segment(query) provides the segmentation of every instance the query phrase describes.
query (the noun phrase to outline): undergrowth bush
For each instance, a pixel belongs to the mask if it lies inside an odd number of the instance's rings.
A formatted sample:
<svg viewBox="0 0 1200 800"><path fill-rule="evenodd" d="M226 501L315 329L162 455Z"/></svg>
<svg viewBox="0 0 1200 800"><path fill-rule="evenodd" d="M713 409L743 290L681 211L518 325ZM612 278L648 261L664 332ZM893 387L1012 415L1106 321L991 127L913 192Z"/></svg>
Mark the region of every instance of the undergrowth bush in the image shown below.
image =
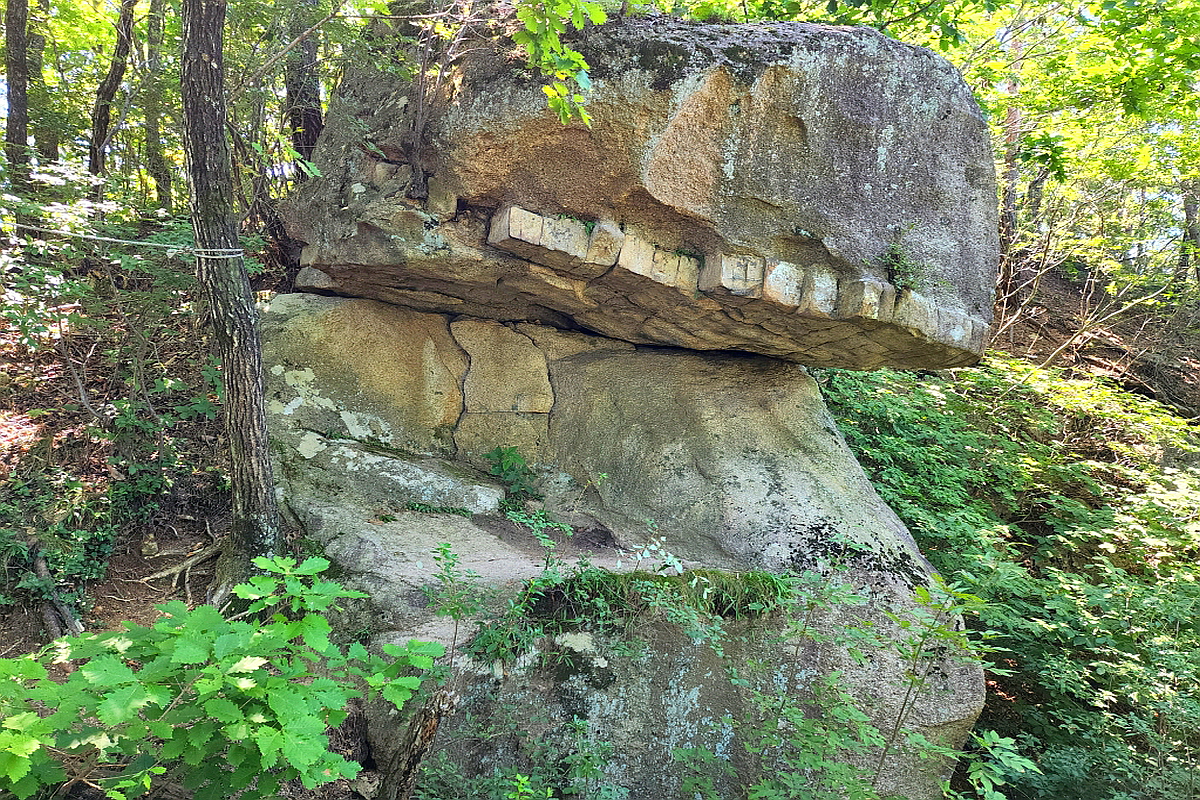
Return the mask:
<svg viewBox="0 0 1200 800"><path fill-rule="evenodd" d="M681 772L681 797L690 800L721 800L730 796L752 800L882 800L878 786L891 759L932 758L949 765L960 753L924 736L912 713L933 689L935 673L959 658L975 665L987 647L970 639L957 620L979 611L980 599L940 580L915 588L912 607L882 611L891 624L885 636L872 621L851 615L830 626L827 619L868 601L845 576L855 547L847 541L843 562L831 563L827 570L780 574L758 571L687 570L655 540L633 553L634 571L616 573L581 560L571 567L554 556L555 543L547 540L544 570L514 592L485 592L479 575L465 569L447 542L433 556L438 570L427 592L434 613L454 619L456 642L461 621L483 617L464 649L477 661L495 666L525 660L526 668L546 670L561 680L582 668L577 644L598 636L608 657L639 660L650 652L643 633L648 621L664 622L712 652L745 705L745 713L710 717L694 744L673 750ZM605 779L609 749L583 718L560 722L522 718L530 710L502 707L463 712L464 721L442 740L452 751L493 754L459 763L444 750L424 765L416 797L443 800L507 800L514 797L622 798L629 790ZM837 650L862 667L874 653L890 649L902 664L896 677L901 702L881 728L860 707L837 669L821 670L804 650L815 644ZM992 734L978 737L966 780L984 800L1003 800L1004 772L1037 769L1017 752L1014 739ZM765 640L784 655L779 662L731 656L731 634L742 644ZM733 635L729 622L743 622Z"/></svg>
<svg viewBox="0 0 1200 800"><path fill-rule="evenodd" d="M195 440L213 436L224 389L219 368L203 347L190 252L193 237L187 219L139 219L132 210L106 206L105 222L97 222L85 190L78 188L79 199L49 208L41 224L67 232L144 242L146 247L31 232L18 245L0 251L0 344L30 369L14 375L11 388L21 400L15 409L41 426L38 440L25 455L0 469L0 547L9 557L0 603L37 600L44 591L27 555L34 549L46 554L52 581L67 600L82 593L84 582L103 576L111 548L121 528L152 522L181 480L192 480L195 463L207 460L206 447Z"/></svg>
<svg viewBox="0 0 1200 800"><path fill-rule="evenodd" d="M1014 739L1042 770L996 774L1010 784L1009 797L1042 800L1181 800L1199 797L1200 700L1200 471L1196 466L1200 429L1164 407L1099 379L1074 379L1018 361L992 357L980 367L935 374L823 371L816 374L835 419L883 498L905 521L940 572L985 600L978 623L996 632L990 689L981 729Z"/></svg>
<svg viewBox="0 0 1200 800"><path fill-rule="evenodd" d="M178 781L197 798L262 798L275 796L282 781L296 779L309 788L357 773L359 766L330 751L326 730L345 719L347 702L358 695L360 682L399 708L420 686L424 673L443 652L442 645L414 641L384 648L387 659L368 653L360 643L344 648L330 641L331 628L324 616L340 598L365 596L317 577L330 563L323 559L258 558L255 565L266 572L235 588L234 593L250 603L243 619L227 619L210 605L189 610L178 600L159 606L164 615L150 627L125 622L123 630L60 639L42 656L0 659L0 790L20 798L66 794L76 783L93 788L113 800L140 796L166 781ZM65 680L51 678L51 668L70 670Z"/></svg>

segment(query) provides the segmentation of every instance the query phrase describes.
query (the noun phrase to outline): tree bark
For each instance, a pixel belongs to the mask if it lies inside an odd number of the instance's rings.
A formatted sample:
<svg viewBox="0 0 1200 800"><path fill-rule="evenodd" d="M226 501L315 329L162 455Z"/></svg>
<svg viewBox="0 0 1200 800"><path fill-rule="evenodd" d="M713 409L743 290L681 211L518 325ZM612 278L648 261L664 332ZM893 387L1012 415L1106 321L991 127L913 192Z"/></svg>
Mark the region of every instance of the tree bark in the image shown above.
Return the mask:
<svg viewBox="0 0 1200 800"><path fill-rule="evenodd" d="M27 60L29 75L28 89L31 113L30 126L36 146L39 163L43 165L57 161L60 157L59 150L61 134L56 116L52 110L51 96L45 82L43 72L46 35L50 13L49 0L39 0L36 18L29 21L28 49Z"/></svg>
<svg viewBox="0 0 1200 800"><path fill-rule="evenodd" d="M7 0L5 15L6 73L8 107L5 134L5 154L7 161L11 186L18 193L23 193L27 187L29 174L28 131L28 0Z"/></svg>
<svg viewBox="0 0 1200 800"><path fill-rule="evenodd" d="M148 16L147 41L147 79L143 94L143 108L145 123L145 154L147 169L154 184L156 205L170 212L173 204L172 185L172 173L164 156L160 124L161 116L163 78L162 51L165 5L164 0L151 0Z"/></svg>
<svg viewBox="0 0 1200 800"><path fill-rule="evenodd" d="M1181 284L1186 281L1194 266L1196 270L1196 280L1200 283L1200 180L1187 182L1182 186L1183 198L1184 222L1182 232L1180 252L1175 275L1176 280Z"/></svg>
<svg viewBox="0 0 1200 800"><path fill-rule="evenodd" d="M1008 82L1006 89L1010 99L1003 126L1004 136L1004 165L1001 176L999 225L1000 259L997 281L997 294L1000 314L1006 317L1013 304L1020 301L1016 296L1016 287L1021 283L1019 273L1021 256L1016 245L1018 237L1018 183L1020 176L1018 153L1020 144L1022 116L1019 104L1018 76L1023 47L1018 39L1011 43L1013 73Z"/></svg>
<svg viewBox="0 0 1200 800"><path fill-rule="evenodd" d="M303 160L311 162L317 138L323 127L318 68L318 43L315 33L303 39L289 55L285 65L285 101L293 148ZM307 19L298 12L310 9L315 5L311 0L303 0L293 13L288 32L289 40L298 37L308 28ZM302 180L307 176L303 170L298 170L297 179Z"/></svg>
<svg viewBox="0 0 1200 800"><path fill-rule="evenodd" d="M225 130L227 118L224 91L223 34L226 0L183 0L182 94L184 107L184 143L187 156L193 226L198 250L197 274L213 321L225 379L225 419L231 455L232 517L230 537L221 558L209 599L220 605L234 585L250 574L252 557L274 555L280 546L280 531L269 452L263 394L261 351L254 300L241 256L227 257L241 251L232 204L232 179L230 149Z"/></svg>
<svg viewBox="0 0 1200 800"><path fill-rule="evenodd" d="M105 155L110 134L112 104L125 73L132 43L134 10L138 0L121 0L117 26L117 38L108 71L97 89L97 97L91 116L92 129L89 150L89 173L100 176L105 170Z"/></svg>

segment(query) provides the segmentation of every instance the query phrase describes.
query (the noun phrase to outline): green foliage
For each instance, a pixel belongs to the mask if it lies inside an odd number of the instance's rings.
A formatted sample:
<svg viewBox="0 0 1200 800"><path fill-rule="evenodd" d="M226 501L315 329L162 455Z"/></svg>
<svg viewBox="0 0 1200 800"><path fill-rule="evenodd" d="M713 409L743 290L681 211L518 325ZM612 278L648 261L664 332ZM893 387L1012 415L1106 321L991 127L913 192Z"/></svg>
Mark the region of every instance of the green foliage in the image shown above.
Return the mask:
<svg viewBox="0 0 1200 800"><path fill-rule="evenodd" d="M865 262L867 266L876 268L885 272L888 280L899 290L924 290L930 288L930 280L937 270L930 262L915 260L902 241L917 227L915 223L902 226L897 237L874 262L869 261Z"/></svg>
<svg viewBox="0 0 1200 800"><path fill-rule="evenodd" d="M937 375L824 371L817 376L840 427L884 499L901 515L941 573L983 599L978 625L992 632L991 672L995 687L983 716L983 731L1017 742L1021 757L1034 761L1040 772L997 757L975 771L983 793L1007 784L1010 796L1040 800L1077 800L1120 797L1173 798L1194 796L1196 696L1200 696L1200 631L1195 624L1200 603L1200 524L1195 513L1200 477L1195 468L1164 466L1200 451L1197 426L1157 404L1097 379L1073 379L994 356L981 367ZM992 789L981 783L986 768Z"/></svg>
<svg viewBox="0 0 1200 800"><path fill-rule="evenodd" d="M234 591L251 603L244 615L254 615L255 622L225 618L211 605L189 610L178 600L159 606L164 616L149 627L125 623L123 630L58 640L47 657L0 659L0 788L21 799L84 780L115 800L147 794L160 777L180 780L198 798L273 797L283 780L298 779L308 788L357 773L358 766L329 751L326 729L341 723L358 680L393 704L401 707L422 683L422 675L444 651L440 645L411 641L405 647L385 646L386 659L370 654L358 643L344 649L330 642L330 626L324 615L342 598L363 596L317 576L329 566L325 559L256 559L256 565L265 572ZM64 682L49 678L46 660L73 667Z"/></svg>
<svg viewBox="0 0 1200 800"><path fill-rule="evenodd" d="M737 777L737 796L752 800L834 800L838 798L881 800L877 785L887 762L902 746L906 757L957 759L958 752L927 739L914 728L913 710L919 697L931 691L931 675L949 660L979 661L980 647L956 624L961 615L979 611L979 599L939 582L916 588L915 606L904 613L886 612L895 630L882 631L865 621L830 629L816 622L826 612L843 612L868 601L844 579L844 566L836 566L829 575L811 572L774 578L788 586L787 594L778 597L785 622L776 644L794 648L793 656L777 666L726 661L731 682L745 693L748 710L741 716L726 715L710 732L718 740L733 731L751 767L742 773L727 753L720 756L704 745L676 749L675 756L686 770L682 796L712 800L722 799L721 776ZM860 701L844 689L842 672L825 670L800 654L810 642L841 653L861 666L884 650L893 649L903 665L902 700L884 732L861 710ZM724 658L722 647L714 650Z"/></svg>
<svg viewBox="0 0 1200 800"><path fill-rule="evenodd" d="M683 569L653 541L636 558L663 557L658 571L611 572L581 561L571 569L554 559L513 596L487 598L478 575L462 569L449 544L441 544L434 559L440 568L428 593L436 612L459 621L484 613L467 650L479 662L510 662L538 647L542 666L571 670L577 655L569 648L557 654L552 643L564 634L586 631L604 638L614 656L637 655L638 630L650 619L663 620L726 660L732 683L744 691L749 711L742 717L725 716L712 732L722 738L733 732L753 764L757 781L745 786L745 799L853 797L879 800L874 786L886 761L899 747L945 758L959 755L918 735L911 719L918 697L927 692L932 670L955 658L978 661L980 649L956 623L961 615L979 612L978 597L939 582L917 588L912 609L889 614L895 634L882 634L867 624L832 627L818 623L818 617L866 602L837 572L788 574ZM581 782L602 777L604 760L590 745L570 747L571 756L541 752L545 739L531 739L521 723L498 721L492 713L489 724L477 732L459 730L455 735L470 752L472 740L495 746L498 739L515 742L496 766L468 776L443 753L426 765L418 798L504 798L508 792L534 792L536 797L622 797L617 787L578 791ZM816 642L837 648L862 665L866 649L895 648L904 666L903 701L886 734L875 727L842 685L840 672L822 672L800 655L803 645ZM727 661L727 621L762 621L775 620L774 644L796 650L781 669ZM729 759L701 746L681 749L675 755L687 771L685 797L718 798L720 774L733 775ZM1019 756L1005 752L987 763L1019 764ZM972 774L997 786L995 772L979 767ZM586 722L575 720L577 741L588 739ZM563 784L563 764L573 765L570 782ZM873 771L862 765L870 753Z"/></svg>
<svg viewBox="0 0 1200 800"><path fill-rule="evenodd" d="M461 559L448 542L439 543L434 559L439 568L434 577L437 585L426 590L426 594L432 603L436 615L447 617L460 622L478 613L481 609L483 597L480 587L480 576L472 570L464 570L459 567Z"/></svg>
<svg viewBox="0 0 1200 800"><path fill-rule="evenodd" d="M980 800L1006 800L1006 795L997 788L1007 784L1006 775L1021 775L1027 773L1041 773L1035 762L1021 755L1015 739L1001 736L990 729L979 732L973 732L968 746L973 753L966 763L966 779ZM947 790L948 800L959 800L963 795Z"/></svg>
<svg viewBox="0 0 1200 800"><path fill-rule="evenodd" d="M432 506L416 502L409 502L404 505L407 510L430 514L450 514L470 518L473 513L468 509L460 507ZM394 521L394 518L385 521Z"/></svg>
<svg viewBox="0 0 1200 800"><path fill-rule="evenodd" d="M125 483L111 485L107 493L61 469L32 474L26 478L15 476L0 486L0 560L3 564L1 604L47 599L51 590L61 585L67 589L67 598L83 582L104 577L118 530L118 521L131 502L123 494L130 489ZM35 574L33 560L39 554L45 558L50 577L47 581Z"/></svg>
<svg viewBox="0 0 1200 800"><path fill-rule="evenodd" d="M58 375L58 390L73 399L54 411L35 409L28 414L73 430L65 441L55 441L55 430L47 427L43 444L30 453L27 464L0 482L0 538L33 543L46 555L53 579L68 595L79 592L81 582L102 577L116 535L123 526L150 521L179 478L193 471L187 457L188 435L216 420L224 388L219 370L208 354L198 351L189 318L195 282L174 251L42 235L26 237L23 248L5 251L0 257L6 267L4 300L0 313L29 359L43 359L46 375L16 375L13 388L38 392L40 382ZM61 191L79 193L72 202L58 204L53 225L68 230L190 249L192 235L186 222L169 219L150 224L126 225L116 212L103 227L93 226L84 187L64 181ZM10 573L5 598L19 599L12 579L37 593L39 584L26 572ZM93 464L82 464L60 450L91 449L95 444L104 478Z"/></svg>
<svg viewBox="0 0 1200 800"><path fill-rule="evenodd" d="M585 109L586 95L592 89L586 61L578 51L563 42L562 37L569 25L578 31L588 22L600 24L606 21L607 15L599 3L588 0L517 0L516 15L524 28L513 34L514 42L526 48L529 65L547 78L548 82L543 88L550 109L556 113L563 125L576 118L586 125L590 125L590 117Z"/></svg>
<svg viewBox="0 0 1200 800"><path fill-rule="evenodd" d="M505 484L510 499L520 500L541 498L536 489L536 474L516 447L504 447L498 446L483 456L492 464L488 473L498 478Z"/></svg>
<svg viewBox="0 0 1200 800"><path fill-rule="evenodd" d="M505 510L505 515L511 522L526 527L546 550L548 559L557 544L551 535L550 531L557 531L569 537L574 533L571 526L555 519L544 509L537 509L529 510L520 505L515 505L510 503Z"/></svg>
<svg viewBox="0 0 1200 800"><path fill-rule="evenodd" d="M877 261L877 266L886 271L890 282L894 284L897 289L919 290L925 288L930 275L934 273L934 267L926 262L913 260L900 243L891 243Z"/></svg>

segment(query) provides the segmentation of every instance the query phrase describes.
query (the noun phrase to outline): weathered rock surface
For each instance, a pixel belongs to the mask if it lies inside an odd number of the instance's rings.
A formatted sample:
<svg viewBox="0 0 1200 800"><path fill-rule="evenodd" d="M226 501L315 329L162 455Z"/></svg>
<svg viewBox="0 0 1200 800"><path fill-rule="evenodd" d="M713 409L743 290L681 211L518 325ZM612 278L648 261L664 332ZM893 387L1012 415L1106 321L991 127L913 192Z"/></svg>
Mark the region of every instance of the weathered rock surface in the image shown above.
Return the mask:
<svg viewBox="0 0 1200 800"><path fill-rule="evenodd" d="M413 121L409 89L365 69L348 78L318 148L323 178L308 182L286 210L290 232L307 243L297 287L382 300L416 309L585 329L634 343L759 353L811 365L852 367L947 367L974 362L984 347L998 247L994 177L987 129L969 92L951 65L928 51L898 43L870 30L803 24L701 25L656 17L624 20L585 31L577 44L593 66L592 127L559 124L536 83L493 51L468 62L455 101L435 111L422 151L406 145ZM414 167L430 179L423 203L407 199Z"/></svg>
<svg viewBox="0 0 1200 800"><path fill-rule="evenodd" d="M909 533L876 494L834 426L811 378L800 367L770 358L635 347L627 343L526 324L513 325L416 313L375 302L296 294L277 297L263 324L271 410L285 475L301 472L309 482L352 483L375 498L381 512L409 504L463 507L475 512L495 510L499 491L467 493L462 484L478 480L467 465L486 470L484 454L498 446L515 446L530 463L544 465L552 482L563 487L589 487L595 515L624 542L645 540L649 518L675 554L717 567L783 569L814 566L829 539L845 539L873 549L907 588L928 571ZM381 354L378 363L348 357L360 344ZM563 512L582 499L566 488L553 506ZM386 349L375 339L387 333Z"/></svg>
<svg viewBox="0 0 1200 800"><path fill-rule="evenodd" d="M541 573L546 555L532 535L497 512L503 488L483 473L485 451L515 445L539 470L548 510L577 529L558 554L614 569L653 537L696 567L826 570L841 561L872 604L822 610L811 623L833 635L858 619L872 623L883 636L904 637L887 616L913 609L912 586L928 581L929 569L903 525L878 497L833 425L811 378L800 367L760 356L694 353L651 347L546 327L420 314L377 302L302 295L277 296L263 319L264 360L280 491L293 518L372 599L373 609L362 622L382 641L418 636L451 642L451 627L432 614L422 588L433 583L432 551L446 541L489 587L512 585ZM647 658L630 658L601 636L571 659L570 675L541 672L534 654L520 665L473 664L461 654L463 707L483 716L508 703L537 732L584 715L592 736L614 744L608 777L631 790L631 797L677 797L681 775L671 756L673 747L735 748L714 725L724 713L740 714L748 695L731 685L713 651L665 627L640 630L649 647ZM730 645L729 658L763 661L763 688L806 694L819 674L840 669L845 687L883 730L903 713L907 724L954 745L965 737L983 702L980 669L942 652L914 706L906 696L904 660L894 648L880 647L859 665L835 645L797 644L769 626ZM886 761L879 788L917 800L937 797L937 765L897 751ZM394 744L397 726L375 717L378 752ZM412 505L462 508L469 516L415 513ZM553 653L563 642L539 644ZM447 732L466 722L451 718Z"/></svg>

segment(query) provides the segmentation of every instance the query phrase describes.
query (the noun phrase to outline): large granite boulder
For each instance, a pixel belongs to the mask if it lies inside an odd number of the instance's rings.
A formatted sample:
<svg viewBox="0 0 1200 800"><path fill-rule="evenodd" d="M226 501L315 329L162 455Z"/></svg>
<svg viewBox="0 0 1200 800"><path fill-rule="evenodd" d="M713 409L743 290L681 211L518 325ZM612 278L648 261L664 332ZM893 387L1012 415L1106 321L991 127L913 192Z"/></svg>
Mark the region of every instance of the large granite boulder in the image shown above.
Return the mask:
<svg viewBox="0 0 1200 800"><path fill-rule="evenodd" d="M893 742L865 757L831 742L826 756L866 765L881 796L937 799L945 756L923 761L907 744L909 731L954 748L964 740L983 702L980 666L948 645L957 616L919 601L934 575L906 528L875 492L836 429L805 366L941 368L971 363L984 347L997 251L994 178L986 128L967 88L945 60L872 31L803 24L699 25L654 15L588 28L575 43L592 65L591 126L558 124L536 82L499 46L477 49L444 85L454 96L422 97L386 70L359 64L346 76L317 151L321 177L306 182L284 209L289 230L305 243L297 287L316 293L277 296L263 321L268 400L281 495L292 518L372 600L366 615L340 627L372 633L376 643L419 635L462 647L456 628L429 608L433 550L446 542L486 591L528 592L524 582L581 556L611 578L650 552L736 580L745 569L806 576L820 592L847 580L868 602L806 605L802 635L784 619L726 619L723 653L668 622L669 612L640 621L637 654L584 614L573 631L542 638L515 663L455 656L460 711L443 721L442 754L458 751L463 776L504 757L501 740L462 732L472 724L513 718L528 741L583 717L588 737L611 744L605 775L633 798L680 796L682 776L671 750L705 746L734 769L719 791L730 797L772 766L746 755L724 717L751 714L756 691L791 699L816 724L829 717L827 680L853 696L842 721L862 710ZM519 504L486 471L495 448L516 448L534 468L544 501ZM371 716L377 762L402 749L395 717ZM549 555L533 528L552 518L575 531ZM936 648L921 638L922 625L943 625ZM872 630L856 658L846 639ZM749 665L745 682L731 683L726 670Z"/></svg>
<svg viewBox="0 0 1200 800"><path fill-rule="evenodd" d="M284 210L292 235L305 242L298 288L377 299L418 309L587 330L632 343L757 353L811 365L851 367L947 367L971 363L981 354L990 314L997 245L994 173L986 126L967 87L946 60L873 31L808 24L702 25L658 16L623 20L585 30L576 44L592 65L591 126L559 124L537 83L498 49L477 53L463 64L453 98L434 98L426 127L415 135L413 89L365 65L351 72L332 110L316 156L323 177L308 182Z"/></svg>
<svg viewBox="0 0 1200 800"><path fill-rule="evenodd" d="M583 716L592 735L614 746L607 777L639 797L678 797L681 773L672 748L700 746L736 752L720 717L745 713L750 693L730 683L725 668L761 663L761 691L786 691L808 704L819 677L839 672L841 685L884 732L896 722L952 747L962 743L982 704L982 678L978 665L943 646L921 658L928 677L915 694L906 679L913 665L899 644L909 636L895 621L920 616L912 588L929 583L932 573L903 524L877 495L830 419L812 379L800 366L757 355L697 353L645 346L549 327L418 313L374 301L297 294L275 297L263 320L267 396L279 487L292 520L336 562L348 582L370 593L372 608L361 620L343 625L387 642L416 636L463 644L446 621L435 616L422 589L434 585L432 554L445 541L488 588L512 591L544 570L547 553L527 528L513 524L501 507L505 489L486 474L488 450L515 445L538 472L546 511L576 530L556 551L569 564L578 556L609 570L629 569L646 546L684 558L690 567L820 573L852 582L870 603L810 609L814 640L784 636L779 619L757 626L730 620L725 658L667 624L644 624L637 634L648 649L634 658L627 644L581 629L569 675L537 666L562 661L563 640L540 642L548 661L531 655L520 664L477 663L459 653L461 705L476 719L507 709L520 720L550 720L529 735ZM878 788L916 800L937 797L944 760L924 761L902 746L884 758ZM861 660L852 659L838 636L865 623L880 637ZM395 720L373 716L377 761L397 745ZM756 768L733 755L740 780L752 780ZM467 723L460 715L445 722L450 733ZM477 748L462 767L478 767Z"/></svg>

